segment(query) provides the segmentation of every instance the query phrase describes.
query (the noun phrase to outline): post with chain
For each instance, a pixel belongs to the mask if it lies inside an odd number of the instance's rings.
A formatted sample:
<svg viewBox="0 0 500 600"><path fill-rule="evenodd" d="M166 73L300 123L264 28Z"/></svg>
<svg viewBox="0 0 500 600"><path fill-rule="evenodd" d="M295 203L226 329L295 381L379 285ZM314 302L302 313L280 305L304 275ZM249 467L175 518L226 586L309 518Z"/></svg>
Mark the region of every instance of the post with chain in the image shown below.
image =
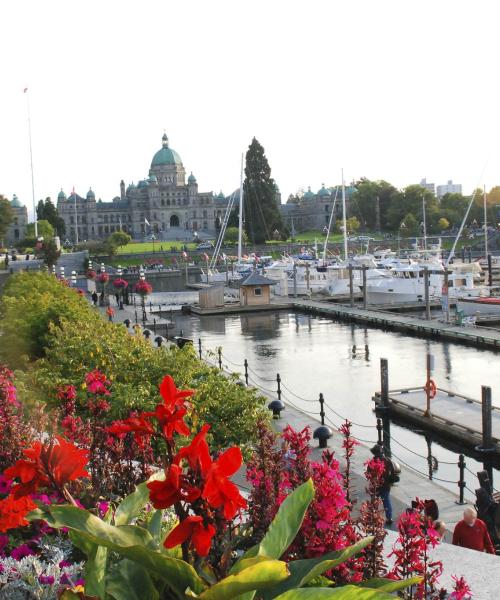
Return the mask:
<svg viewBox="0 0 500 600"><path fill-rule="evenodd" d="M459 499L456 504L462 505L465 504L464 495L464 491L466 486L465 479L465 471L466 465L464 455L460 453L458 462L459 472L459 479L458 483L459 491Z"/></svg>
<svg viewBox="0 0 500 600"><path fill-rule="evenodd" d="M202 358L202 342L200 337L198 340L198 349L200 361Z"/></svg>
<svg viewBox="0 0 500 600"><path fill-rule="evenodd" d="M320 409L321 425L314 430L313 437L314 439L318 439L319 443L319 448L323 449L327 447L328 443L328 439L332 437L333 433L330 427L325 425L324 397L320 392L319 397Z"/></svg>
<svg viewBox="0 0 500 600"><path fill-rule="evenodd" d="M222 348L220 347L218 347L218 359L219 369L222 370Z"/></svg>
<svg viewBox="0 0 500 600"><path fill-rule="evenodd" d="M376 426L377 430L377 441L378 445L382 447L383 445L383 431L382 420L381 418L377 418L377 422Z"/></svg>
<svg viewBox="0 0 500 600"><path fill-rule="evenodd" d="M248 362L246 358L244 360L245 376L245 380L247 387L249 384L248 365Z"/></svg>
<svg viewBox="0 0 500 600"><path fill-rule="evenodd" d="M277 385L277 392L278 400L281 401L281 378L279 372L276 377Z"/></svg>
<svg viewBox="0 0 500 600"><path fill-rule="evenodd" d="M153 331L155 335L156 333L156 318L154 318L153 321Z"/></svg>

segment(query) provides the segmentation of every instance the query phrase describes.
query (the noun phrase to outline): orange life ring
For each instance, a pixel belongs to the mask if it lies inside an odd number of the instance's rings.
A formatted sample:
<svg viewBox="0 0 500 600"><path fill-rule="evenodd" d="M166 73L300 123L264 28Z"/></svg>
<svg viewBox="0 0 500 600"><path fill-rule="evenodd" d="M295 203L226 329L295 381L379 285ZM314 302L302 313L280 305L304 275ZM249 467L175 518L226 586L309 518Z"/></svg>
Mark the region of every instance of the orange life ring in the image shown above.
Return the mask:
<svg viewBox="0 0 500 600"><path fill-rule="evenodd" d="M436 395L437 391L437 387L435 383L432 379L429 379L428 383L425 384L424 388L425 392L429 394L430 399L433 399Z"/></svg>

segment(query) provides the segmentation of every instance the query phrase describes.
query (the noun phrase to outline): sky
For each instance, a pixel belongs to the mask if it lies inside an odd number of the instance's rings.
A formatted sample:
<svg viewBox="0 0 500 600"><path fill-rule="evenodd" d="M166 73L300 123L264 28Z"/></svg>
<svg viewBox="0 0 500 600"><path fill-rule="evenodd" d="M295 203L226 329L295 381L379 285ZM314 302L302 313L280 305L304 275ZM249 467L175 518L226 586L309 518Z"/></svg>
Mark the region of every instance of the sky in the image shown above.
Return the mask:
<svg viewBox="0 0 500 600"><path fill-rule="evenodd" d="M200 190L229 193L239 185L240 158L254 135L264 147L284 200L298 190L339 184L343 167L346 182L362 177L385 179L400 188L425 178L439 185L452 178L468 192L477 186L500 184L498 30L500 4L495 0L307 0L189 0L93 1L18 0L0 3L2 56L0 63L0 192L9 198L15 193L31 210L32 198L26 97L30 98L35 198L56 197L61 188L84 195L90 186L104 202L119 194L119 181L134 182L147 176L152 156L161 146L161 136L165 130L172 146L180 155L187 172L196 174Z"/></svg>

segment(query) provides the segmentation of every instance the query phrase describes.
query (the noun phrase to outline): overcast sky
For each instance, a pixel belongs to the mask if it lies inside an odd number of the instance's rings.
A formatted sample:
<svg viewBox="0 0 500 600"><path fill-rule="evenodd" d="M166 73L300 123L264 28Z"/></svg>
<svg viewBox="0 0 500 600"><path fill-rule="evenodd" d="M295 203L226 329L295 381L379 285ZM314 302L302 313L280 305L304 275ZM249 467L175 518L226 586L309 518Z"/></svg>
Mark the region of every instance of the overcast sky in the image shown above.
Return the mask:
<svg viewBox="0 0 500 600"><path fill-rule="evenodd" d="M489 187L500 183L499 111L500 41L498 34L500 5L497 1L399 0L272 0L92 1L15 0L0 3L2 57L0 61L0 192L10 198L14 192L31 208L31 187L25 87L29 88L36 198L56 196L60 188L85 194L90 185L104 201L118 194L121 178L127 183L145 177L164 130L188 172L194 171L201 191L231 192L239 183L240 156L255 135L263 145L284 198L301 188L338 184L343 166L347 182L361 176L385 179L400 187L426 178L438 185L450 179L463 184L465 193L484 182Z"/></svg>

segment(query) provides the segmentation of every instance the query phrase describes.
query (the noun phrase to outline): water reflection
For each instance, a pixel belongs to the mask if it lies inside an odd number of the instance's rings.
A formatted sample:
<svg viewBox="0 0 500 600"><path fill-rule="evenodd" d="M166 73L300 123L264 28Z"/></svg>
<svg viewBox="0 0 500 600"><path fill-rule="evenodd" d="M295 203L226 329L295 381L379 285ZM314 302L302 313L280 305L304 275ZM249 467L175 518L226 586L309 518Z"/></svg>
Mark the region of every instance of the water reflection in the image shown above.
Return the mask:
<svg viewBox="0 0 500 600"><path fill-rule="evenodd" d="M489 385L493 391L500 390L500 371L498 367L498 355L490 351L434 341L368 327L336 322L330 319L299 313L279 312L229 316L199 317L183 315L175 317L177 332L182 328L187 337L202 338L204 347L213 348L221 345L225 355L241 365L246 358L251 369L264 378L274 378L279 371L284 385L300 398L317 398L320 392L325 395L327 416L338 426L344 416L368 428L354 427L354 435L374 443L377 437L372 398L374 392L380 389L380 358L388 358L390 388L394 389L423 384L425 380L426 356L428 351L436 357L433 377L437 385L470 397L480 399L480 385ZM401 424L386 422L384 426L384 441L395 456L424 474L429 471L429 455L438 459L439 477L453 481L458 480L457 454L461 449L435 437L428 438ZM474 472L481 469L484 456L475 456L467 459L467 467ZM297 404L305 410L312 410L310 404L294 397ZM474 490L478 483L469 473L468 487Z"/></svg>

